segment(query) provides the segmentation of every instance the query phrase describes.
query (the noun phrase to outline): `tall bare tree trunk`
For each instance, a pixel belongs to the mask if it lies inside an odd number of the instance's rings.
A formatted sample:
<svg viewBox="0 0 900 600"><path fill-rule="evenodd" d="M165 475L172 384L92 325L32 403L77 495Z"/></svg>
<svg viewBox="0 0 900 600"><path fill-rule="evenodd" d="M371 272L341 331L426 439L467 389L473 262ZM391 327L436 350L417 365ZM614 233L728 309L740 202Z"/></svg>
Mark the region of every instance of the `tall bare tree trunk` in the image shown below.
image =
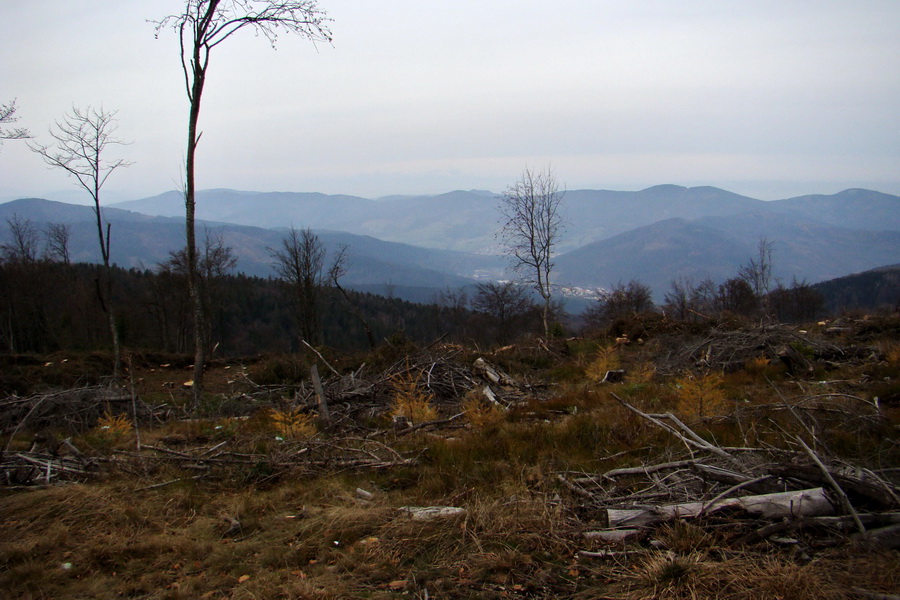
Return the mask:
<svg viewBox="0 0 900 600"><path fill-rule="evenodd" d="M199 277L195 227L195 156L199 138L197 131L200 109L200 103L205 81L205 72L200 61L200 47L195 43L193 62L193 80L190 100L189 133L186 163L185 205L186 211L186 255L189 292L192 306L195 350L192 393L194 402L197 406L202 398L203 386L203 374L206 356L203 335L203 325L204 321L203 306ZM211 11L217 3L213 1Z"/></svg>

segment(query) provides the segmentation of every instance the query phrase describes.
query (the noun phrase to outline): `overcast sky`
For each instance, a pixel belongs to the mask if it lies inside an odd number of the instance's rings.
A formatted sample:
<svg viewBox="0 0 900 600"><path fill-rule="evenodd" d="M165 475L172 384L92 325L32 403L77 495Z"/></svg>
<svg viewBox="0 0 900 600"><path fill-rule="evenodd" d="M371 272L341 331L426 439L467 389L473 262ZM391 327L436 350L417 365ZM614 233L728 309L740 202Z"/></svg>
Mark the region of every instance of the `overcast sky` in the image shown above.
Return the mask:
<svg viewBox="0 0 900 600"><path fill-rule="evenodd" d="M656 184L713 185L766 200L863 186L900 195L900 3L896 0L835 1L615 0L320 0L332 20L333 45L282 36L276 49L245 31L214 51L201 116L202 139L198 152L198 184L201 189L221 187L260 191L313 191L374 197L391 194L432 193L475 188L501 192L527 166L552 165L560 182L568 189L642 189ZM39 141L49 142L47 127L74 106L99 106L118 111L119 135L133 143L114 150L135 164L113 174L106 187L110 201L151 196L180 186L188 109L174 32L166 30L155 40L153 24L146 22L182 10L181 0L0 0L0 102L18 101L19 126L27 126ZM22 142L6 141L0 149L0 201L24 195L74 199L74 181L50 170Z"/></svg>

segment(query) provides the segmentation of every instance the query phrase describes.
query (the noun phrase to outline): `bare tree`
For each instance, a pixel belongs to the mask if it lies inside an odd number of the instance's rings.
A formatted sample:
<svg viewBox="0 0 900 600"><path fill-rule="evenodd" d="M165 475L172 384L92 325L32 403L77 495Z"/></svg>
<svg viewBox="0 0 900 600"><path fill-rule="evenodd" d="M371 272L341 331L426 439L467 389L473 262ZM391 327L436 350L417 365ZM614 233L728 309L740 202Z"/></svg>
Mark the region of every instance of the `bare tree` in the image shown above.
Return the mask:
<svg viewBox="0 0 900 600"><path fill-rule="evenodd" d="M670 290L665 293L664 299L663 310L673 318L679 321L684 321L688 320L694 311L691 300L691 293L694 287L690 277L681 277L670 281Z"/></svg>
<svg viewBox="0 0 900 600"><path fill-rule="evenodd" d="M500 233L513 262L513 268L523 274L523 280L537 291L544 301L542 316L544 335L549 336L549 320L552 296L551 272L554 266L553 259L554 247L562 230L561 203L565 193L560 191L552 170L549 166L543 171L537 171L526 168L521 177L500 196L500 210L505 221Z"/></svg>
<svg viewBox="0 0 900 600"><path fill-rule="evenodd" d="M342 244L335 255L329 271L329 279L340 294L348 311L360 322L364 329L369 347L373 350L376 346L376 342L370 326L360 310L354 304L348 294L340 284L339 280L345 275L348 267L348 246Z"/></svg>
<svg viewBox="0 0 900 600"><path fill-rule="evenodd" d="M15 115L17 108L15 99L8 104L0 104L0 125L6 125L17 122L19 119ZM17 140L30 138L31 136L28 130L24 128L8 128L0 127L0 146L4 140Z"/></svg>
<svg viewBox="0 0 900 600"><path fill-rule="evenodd" d="M487 315L495 321L497 329L497 343L506 344L513 337L514 326L517 321L523 320L529 314L534 315L535 306L527 289L514 282L501 282L477 283L472 303L472 309Z"/></svg>
<svg viewBox="0 0 900 600"><path fill-rule="evenodd" d="M715 298L715 304L719 313L725 312L751 318L758 308L759 298L755 293L750 283L740 277L733 277L718 286Z"/></svg>
<svg viewBox="0 0 900 600"><path fill-rule="evenodd" d="M67 267L71 266L71 258L69 249L69 245L71 237L71 229L70 225L63 223L48 223L46 227L46 241L45 256L48 260L61 263Z"/></svg>
<svg viewBox="0 0 900 600"><path fill-rule="evenodd" d="M594 327L600 327L610 325L616 320L634 317L642 313L648 313L653 311L655 307L652 298L652 292L649 286L635 280L630 280L627 284L619 283L611 290L599 292L596 303L585 311L584 316L585 320Z"/></svg>
<svg viewBox="0 0 900 600"><path fill-rule="evenodd" d="M316 0L279 1L273 0L186 0L184 12L167 16L157 22L156 36L164 28L171 27L178 36L185 87L190 106L189 112L185 178L186 236L186 254L188 269L188 281L195 324L195 355L193 395L195 402L199 402L203 389L203 374L205 355L200 324L204 323L202 302L198 282L198 262L195 233L195 156L201 133L198 128L201 103L212 50L243 29L248 29L258 36L263 36L274 46L278 34L282 32L298 35L314 41L331 41L331 35L324 12L319 9Z"/></svg>
<svg viewBox="0 0 900 600"><path fill-rule="evenodd" d="M4 320L0 328L0 336L11 353L25 350L46 351L54 346L54 332L49 324L48 297L46 291L49 283L40 265L39 247L40 233L30 220L15 214L6 220L9 231L10 241L0 246L2 253L3 275L0 287L6 292L0 295Z"/></svg>
<svg viewBox="0 0 900 600"><path fill-rule="evenodd" d="M321 330L319 310L323 265L325 250L319 238L309 228L298 231L292 227L289 232L282 240L281 249L269 249L270 254L275 261L273 268L289 286L292 292L291 297L302 339L312 344L318 344Z"/></svg>
<svg viewBox="0 0 900 600"><path fill-rule="evenodd" d="M17 213L6 220L12 242L0 246L4 262L30 266L38 262L38 254L39 234L37 230L29 219L19 217Z"/></svg>
<svg viewBox="0 0 900 600"><path fill-rule="evenodd" d="M98 280L98 298L108 317L114 352L114 377L118 377L121 366L121 354L119 337L112 297L112 281L110 251L110 224L104 221L101 212L100 193L109 176L120 167L127 167L132 163L120 158L109 160L106 155L110 147L126 144L114 135L117 129L116 113L90 107L83 109L75 107L49 130L55 142L51 145L30 144L30 148L42 157L50 167L59 168L75 178L80 186L89 193L92 199L100 250L104 268L103 276L105 280L102 286Z"/></svg>
<svg viewBox="0 0 900 600"><path fill-rule="evenodd" d="M707 278L696 284L690 276L684 276L671 281L669 291L665 293L664 299L663 310L667 315L678 321L702 319L710 317L714 309L715 300L717 293L716 285L711 279Z"/></svg>
<svg viewBox="0 0 900 600"><path fill-rule="evenodd" d="M232 248L226 244L222 235L211 233L207 228L205 232L204 243L199 257L198 272L198 286L203 307L203 321L200 325L205 354L209 354L213 348L213 336L216 321L221 321L224 310L224 302L222 284L222 279L235 268L237 261ZM175 252L171 252L169 260L159 265L158 273L168 272L186 282L188 269L185 248Z"/></svg>
<svg viewBox="0 0 900 600"><path fill-rule="evenodd" d="M768 296L771 289L773 264L772 257L774 242L763 236L758 240L756 257L752 258L749 263L740 267L737 276L747 282L752 289L763 309L766 317L770 316Z"/></svg>

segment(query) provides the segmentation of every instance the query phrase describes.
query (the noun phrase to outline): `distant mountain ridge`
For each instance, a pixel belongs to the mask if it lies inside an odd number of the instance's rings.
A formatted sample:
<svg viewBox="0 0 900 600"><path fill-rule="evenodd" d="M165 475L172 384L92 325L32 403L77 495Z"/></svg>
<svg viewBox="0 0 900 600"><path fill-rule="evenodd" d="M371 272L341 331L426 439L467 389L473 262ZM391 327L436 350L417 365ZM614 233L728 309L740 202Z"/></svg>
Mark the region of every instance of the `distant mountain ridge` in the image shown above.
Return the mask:
<svg viewBox="0 0 900 600"><path fill-rule="evenodd" d="M774 278L789 286L795 278L813 283L896 262L900 257L900 231L864 231L800 221L789 216L760 212L727 217L707 217L690 221L678 218L666 220L632 230L561 255L556 258L556 279L560 284L575 287L612 287L618 283L636 279L650 286L657 301L661 301L672 281L678 278L688 278L697 283L706 278L718 283L736 275L740 267L755 256L760 234L773 242ZM868 265L860 270L854 265Z"/></svg>
<svg viewBox="0 0 900 600"><path fill-rule="evenodd" d="M373 200L352 196L286 192L240 192L232 190L203 190L198 193L197 217L204 220L270 228L294 226L338 230L417 246L480 253L497 252L496 234L500 224L497 198L484 191L455 191L431 196L396 196ZM566 230L557 247L561 253L669 218L725 217L760 211L792 215L795 219L862 230L900 230L900 197L867 190L852 189L828 196L807 196L775 201L762 201L708 186L686 188L674 185L659 185L639 191L566 190L563 208ZM180 192L168 192L159 196L112 205L144 214L175 217L184 214L183 199Z"/></svg>
<svg viewBox="0 0 900 600"><path fill-rule="evenodd" d="M766 202L712 187L661 185L638 191L568 190L563 201L566 227L559 240L554 279L558 285L592 290L635 279L650 285L659 301L675 277L723 281L754 256L757 242L764 237L774 243L775 276L789 285L794 278L812 283L900 262L900 197L855 188L832 195L813 195ZM458 191L432 196L393 196L371 200L354 196L283 192L263 193L205 189L197 194L200 237L204 228L222 235L237 255L240 271L265 277L273 274L268 248L277 246L287 227L313 228L332 251L340 244L349 245L352 267L345 283L370 289L413 287L421 297L427 290L469 285L479 279L502 279L505 260L495 234L499 227L498 201L491 193L479 190ZM183 199L180 192L104 207L104 215L113 225L113 259L121 265L151 267L183 244ZM0 205L0 220L18 211L36 223L72 222L79 260L98 261L92 211L87 207L30 199ZM0 242L8 233L0 230Z"/></svg>
<svg viewBox="0 0 900 600"><path fill-rule="evenodd" d="M474 284L471 274L481 273L496 277L502 273L502 259L490 256L480 256L457 252L415 247L337 231L318 230L317 233L330 255L343 245L348 247L348 270L343 283L349 287L375 286L389 284L439 289L459 287ZM184 246L184 226L182 218L149 216L117 208L103 208L103 216L111 225L111 251L113 262L127 268L152 268L169 258L171 252ZM10 220L14 215L30 221L38 230L43 230L47 223L67 223L71 229L70 252L74 262L100 262L95 217L91 207L37 199L22 199L0 205L0 221ZM264 277L274 276L269 248L278 248L285 231L238 225L197 221L198 239L201 244L206 232L221 236L237 257L237 270L246 274ZM8 228L0 227L0 243L10 243Z"/></svg>

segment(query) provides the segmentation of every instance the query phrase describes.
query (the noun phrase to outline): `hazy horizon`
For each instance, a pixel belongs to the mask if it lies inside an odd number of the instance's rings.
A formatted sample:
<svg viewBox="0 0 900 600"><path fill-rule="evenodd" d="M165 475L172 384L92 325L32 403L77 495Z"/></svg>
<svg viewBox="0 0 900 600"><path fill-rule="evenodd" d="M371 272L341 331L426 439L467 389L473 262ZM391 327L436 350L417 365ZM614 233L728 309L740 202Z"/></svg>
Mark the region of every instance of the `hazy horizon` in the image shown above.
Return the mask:
<svg viewBox="0 0 900 600"><path fill-rule="evenodd" d="M456 189L504 190L528 166L552 165L561 184L570 189L638 190L660 184L709 185L765 201L860 187L900 195L900 72L894 63L900 54L900 3L890 0L850 3L834 0L762 1L752 3L568 0L553 3L462 0L451 4L320 0L319 5L332 19L333 44L317 44L283 34L275 49L246 31L214 50L200 122L203 135L198 154L198 188L321 192L375 198L387 195L437 194ZM155 40L152 21L183 10L183 0L149 0L139 3L104 0L70 0L64 3L0 2L0 45L9 59L0 64L0 103L17 100L19 123L46 144L48 127L73 107L100 106L118 113L120 136L132 143L115 151L135 164L111 176L103 192L110 203L147 197L180 187L188 111L175 34L163 30ZM21 142L9 141L0 148L0 197L45 196L79 199L73 181L49 169Z"/></svg>

